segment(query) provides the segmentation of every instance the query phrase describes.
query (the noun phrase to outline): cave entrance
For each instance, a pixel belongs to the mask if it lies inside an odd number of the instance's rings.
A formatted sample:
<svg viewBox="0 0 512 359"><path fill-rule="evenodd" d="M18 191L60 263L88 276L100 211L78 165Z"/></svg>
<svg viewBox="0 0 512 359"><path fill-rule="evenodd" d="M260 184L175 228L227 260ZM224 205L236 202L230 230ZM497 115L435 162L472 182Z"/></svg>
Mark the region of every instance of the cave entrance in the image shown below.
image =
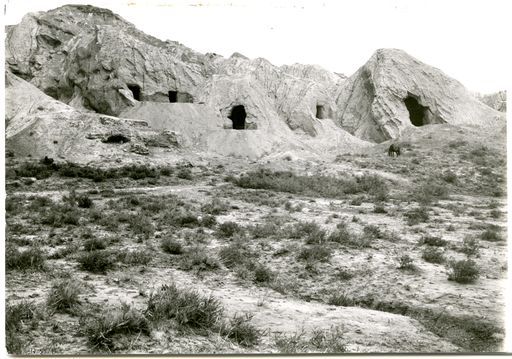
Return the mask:
<svg viewBox="0 0 512 359"><path fill-rule="evenodd" d="M184 92L174 91L168 91L168 96L170 104L171 103L193 103L193 96L188 93Z"/></svg>
<svg viewBox="0 0 512 359"><path fill-rule="evenodd" d="M428 123L426 113L428 107L422 106L414 96L409 96L403 101L409 113L411 123L415 126L422 126Z"/></svg>
<svg viewBox="0 0 512 359"><path fill-rule="evenodd" d="M120 144L125 143L130 141L130 139L125 136L121 134L115 134L107 137L104 141L106 143L113 143Z"/></svg>
<svg viewBox="0 0 512 359"><path fill-rule="evenodd" d="M141 91L140 86L136 85L127 85L128 89L132 92L133 98L138 101L140 101L140 97Z"/></svg>
<svg viewBox="0 0 512 359"><path fill-rule="evenodd" d="M319 119L324 119L328 118L328 112L325 107L324 105L317 105L316 108L316 118Z"/></svg>
<svg viewBox="0 0 512 359"><path fill-rule="evenodd" d="M175 103L177 102L178 92L176 91L169 91L168 94L169 98L169 102L171 103Z"/></svg>
<svg viewBox="0 0 512 359"><path fill-rule="evenodd" d="M237 130L241 130L245 129L245 125L246 113L245 109L243 105L237 105L232 108L231 113L228 117L232 120L233 126L232 128Z"/></svg>

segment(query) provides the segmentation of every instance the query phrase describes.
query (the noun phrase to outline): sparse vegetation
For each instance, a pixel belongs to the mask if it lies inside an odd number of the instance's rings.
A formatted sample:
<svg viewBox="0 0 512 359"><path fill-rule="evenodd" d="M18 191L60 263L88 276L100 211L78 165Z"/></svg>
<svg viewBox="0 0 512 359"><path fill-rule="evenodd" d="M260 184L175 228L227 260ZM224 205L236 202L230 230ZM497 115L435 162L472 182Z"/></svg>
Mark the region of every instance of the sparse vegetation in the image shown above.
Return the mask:
<svg viewBox="0 0 512 359"><path fill-rule="evenodd" d="M311 246L306 246L302 248L298 255L298 259L303 260L309 262L317 262L315 261L325 262L329 260L332 255L332 250L328 247L321 245L313 245Z"/></svg>
<svg viewBox="0 0 512 359"><path fill-rule="evenodd" d="M425 245L439 247L444 247L448 245L448 242L440 237L429 235L423 235L419 242L420 245Z"/></svg>
<svg viewBox="0 0 512 359"><path fill-rule="evenodd" d="M418 223L423 223L428 221L430 217L429 218L428 209L425 207L417 207L410 210L404 214L407 220L407 224L410 226L420 224Z"/></svg>
<svg viewBox="0 0 512 359"><path fill-rule="evenodd" d="M408 255L409 254L405 254L398 257L398 269L403 270L407 270L412 271L416 269L413 258Z"/></svg>
<svg viewBox="0 0 512 359"><path fill-rule="evenodd" d="M68 313L72 314L75 309L80 305L79 294L81 293L81 289L79 285L74 278L70 278L55 282L52 287L48 295L47 302L48 307L52 310L57 312L61 312Z"/></svg>
<svg viewBox="0 0 512 359"><path fill-rule="evenodd" d="M151 295L149 299L146 311L148 318L152 321L160 321L168 319L174 320L179 328L188 328L201 331L210 330L216 327L222 318L224 310L222 306L218 300L211 296L205 296L196 291L178 288L173 282L171 284L162 286L159 290Z"/></svg>
<svg viewBox="0 0 512 359"><path fill-rule="evenodd" d="M274 335L274 342L280 353L286 354L305 353L309 352L318 353L342 353L346 352L345 340L343 338L343 331L341 327L334 326L329 329L314 329L308 339L305 331L300 331L290 335L278 334Z"/></svg>
<svg viewBox="0 0 512 359"><path fill-rule="evenodd" d="M216 232L219 237L223 238L227 238L232 237L236 235L243 235L244 231L245 231L243 227L236 223L231 221L227 221L218 225L217 232Z"/></svg>
<svg viewBox="0 0 512 359"><path fill-rule="evenodd" d="M192 171L188 168L187 167L183 167L179 169L177 173L177 177L182 179L191 180L193 179Z"/></svg>
<svg viewBox="0 0 512 359"><path fill-rule="evenodd" d="M379 204L380 205L375 205L373 212L376 213L383 214L387 213L387 212L384 206Z"/></svg>
<svg viewBox="0 0 512 359"><path fill-rule="evenodd" d="M463 240L462 246L460 249L460 251L468 256L473 256L478 254L480 246L479 243L478 239L472 236L465 236Z"/></svg>
<svg viewBox="0 0 512 359"><path fill-rule="evenodd" d="M35 328L42 318L42 314L38 307L32 302L26 301L22 301L14 304L7 302L5 310L5 321L6 349L9 354L24 354L27 344L22 334L28 326L29 327Z"/></svg>
<svg viewBox="0 0 512 359"><path fill-rule="evenodd" d="M224 202L217 198L214 198L209 202L205 204L201 207L201 210L205 213L212 215L217 215L222 214L227 212L229 208L228 204Z"/></svg>
<svg viewBox="0 0 512 359"><path fill-rule="evenodd" d="M115 339L120 335L138 335L143 334L148 335L150 332L149 322L142 313L127 305L122 305L121 308L107 308L102 310L98 308L90 311L80 319L81 331L87 338L90 345L94 351L106 351L110 352L118 347L119 341Z"/></svg>
<svg viewBox="0 0 512 359"><path fill-rule="evenodd" d="M285 230L289 238L293 238L297 239L304 238L306 244L321 244L325 242L326 238L325 232L317 223L313 222L298 222L293 225Z"/></svg>
<svg viewBox="0 0 512 359"><path fill-rule="evenodd" d="M339 326L332 326L328 329L316 329L312 331L310 341L309 339L309 344L313 347L315 352L330 353L342 353L346 352L346 348L345 341L343 337L343 328Z"/></svg>
<svg viewBox="0 0 512 359"><path fill-rule="evenodd" d="M136 180L151 178L155 179L161 176L170 176L174 169L165 166L158 168L145 165L129 165L124 167L104 169L97 167L76 164L69 162L65 163L47 162L43 160L38 163L32 162L25 162L19 165L15 169L16 177L34 177L38 179L45 179L50 177L55 174L61 177L74 178L83 178L90 179L96 182L125 178ZM176 174L178 178L192 179L192 173L189 168L183 167L178 170Z"/></svg>
<svg viewBox="0 0 512 359"><path fill-rule="evenodd" d="M243 243L239 241L237 241L227 246L222 247L219 252L219 256L222 261L228 268L232 268L239 265L242 265L252 260L256 255L253 251L250 250L248 246Z"/></svg>
<svg viewBox="0 0 512 359"><path fill-rule="evenodd" d="M244 347L251 347L255 345L259 342L262 332L253 325L250 322L253 316L249 314L243 315L235 315L231 320L230 318L229 323L222 325L220 333L224 336L232 340L238 344Z"/></svg>
<svg viewBox="0 0 512 359"><path fill-rule="evenodd" d="M220 264L217 258L206 250L203 246L195 246L193 247L187 248L181 258L180 267L184 270L190 270L194 269L198 271L209 271L214 270L220 268Z"/></svg>
<svg viewBox="0 0 512 359"><path fill-rule="evenodd" d="M336 292L332 294L331 295L328 300L328 304L332 305L339 306L347 307L356 305L356 304L354 300L350 295L345 292Z"/></svg>
<svg viewBox="0 0 512 359"><path fill-rule="evenodd" d="M151 253L147 250L125 250L117 253L117 260L121 262L126 265L136 266L137 265L144 265L142 266L148 265L151 261L153 257Z"/></svg>
<svg viewBox="0 0 512 359"><path fill-rule="evenodd" d="M46 214L41 217L41 223L47 225L57 228L61 227L65 225L71 225L75 226L79 224L80 217L80 213L76 208L66 204L63 205L57 204L49 207L45 212Z"/></svg>
<svg viewBox="0 0 512 359"><path fill-rule="evenodd" d="M279 234L279 231L280 227L276 223L269 221L266 222L262 224L257 224L253 226L248 227L248 229L250 233L253 238L270 238L275 236Z"/></svg>
<svg viewBox="0 0 512 359"><path fill-rule="evenodd" d="M83 208L91 208L93 205L93 201L88 195L84 194L77 197L76 199L78 207Z"/></svg>
<svg viewBox="0 0 512 359"><path fill-rule="evenodd" d="M95 250L91 251L82 253L78 260L80 264L82 270L88 271L92 273L105 274L107 270L109 270L113 268L115 264L113 257L111 253L105 250Z"/></svg>
<svg viewBox="0 0 512 359"><path fill-rule="evenodd" d="M445 184L436 183L436 179L431 179L426 183L421 185L414 189L411 194L411 198L415 200L422 205L427 205L431 203L440 199L446 199L448 196L448 190Z"/></svg>
<svg viewBox="0 0 512 359"><path fill-rule="evenodd" d="M445 259L444 254L444 252L438 248L434 247L428 247L423 250L422 257L426 262L438 264L444 263Z"/></svg>
<svg viewBox="0 0 512 359"><path fill-rule="evenodd" d="M96 238L91 238L85 241L83 245L84 246L84 250L89 251L99 250L104 249L108 246L108 241L104 239L98 238L94 237Z"/></svg>
<svg viewBox="0 0 512 359"><path fill-rule="evenodd" d="M504 200L471 197L476 193L488 196L505 183L501 160L493 158L494 149L477 148L478 144L466 142L453 146L445 144L441 158L435 146L428 151L413 142L401 158L391 160L384 154L348 154L339 156L333 167L311 162L300 168L302 159L284 164L298 172L281 172L269 169L254 171L252 163L246 175L241 175L239 166L206 167L209 165L167 167L135 166L96 168L47 160L22 167L20 157L9 159L6 207L6 264L8 287L15 294L26 285L37 289L19 295L45 305L30 303L33 313L26 314L6 335L8 350L28 354L48 350L49 354L60 354L54 333L67 332L66 342L87 339L90 352L144 352L150 343L156 354L165 346L183 352L214 352L275 350L285 353L343 353L347 346L341 328L315 328L308 324L306 330L287 335L262 331L260 310L281 319L273 303L277 292L284 294L279 300L315 301L315 305L358 307L401 314L419 321L426 329L464 350L499 351L503 329L495 321L494 308L480 293L484 287L459 285L473 283L482 275L491 287L504 277L506 266L502 249L506 239ZM449 281L446 286L461 296L456 302L447 297L434 301L417 287L433 285L445 267ZM238 299L254 294L254 307L242 306L243 313L254 310L254 321L251 313L225 317L222 300L231 314ZM97 306L109 294L133 300L136 307ZM462 318L468 298L475 298L489 317L477 320L473 312ZM181 287L153 289L152 275L156 283L167 277L176 279ZM294 308L281 307L283 316L293 316ZM52 341L42 348L41 337L48 334ZM225 285L217 300L208 295ZM37 176L41 179L23 178L17 174ZM198 188L191 188L197 176ZM279 169L280 161L270 166ZM383 295L382 288L392 292ZM98 281L105 284L95 289Z"/></svg>
<svg viewBox="0 0 512 359"><path fill-rule="evenodd" d="M451 261L449 265L451 271L447 279L454 281L458 283L465 284L474 283L477 279L479 275L479 270L477 266L476 262L470 259L465 259L467 260Z"/></svg>
<svg viewBox="0 0 512 359"><path fill-rule="evenodd" d="M254 268L253 269L254 275L254 282L257 283L268 283L272 281L274 279L275 275L268 267L262 264L256 264L250 267Z"/></svg>
<svg viewBox="0 0 512 359"><path fill-rule="evenodd" d="M368 228L362 235L358 235L350 231L345 223L340 223L333 232L331 232L327 238L328 241L338 243L349 247L358 248L366 248L370 247L375 238L375 234L376 232L380 234L380 232L377 227L371 226L364 228Z"/></svg>
<svg viewBox="0 0 512 359"><path fill-rule="evenodd" d="M505 241L505 240L495 228L488 228L483 232L481 233L480 238L485 241L494 242L500 242Z"/></svg>
<svg viewBox="0 0 512 359"><path fill-rule="evenodd" d="M144 215L139 213L130 217L129 222L129 227L135 235L143 236L142 237L147 239L154 234L155 229L151 219Z"/></svg>
<svg viewBox="0 0 512 359"><path fill-rule="evenodd" d="M166 252L170 254L178 255L183 253L183 248L182 243L172 238L169 237L165 238L161 241L161 248Z"/></svg>
<svg viewBox="0 0 512 359"><path fill-rule="evenodd" d="M19 270L23 271L30 270L41 271L46 269L45 262L46 258L43 252L39 248L35 247L31 247L26 250L22 251L11 245L6 247L6 254L5 252L6 266L7 270Z"/></svg>
<svg viewBox="0 0 512 359"><path fill-rule="evenodd" d="M300 176L290 172L276 172L262 169L262 170L248 173L238 178L230 179L238 186L244 188L262 189L314 196L318 196L330 198L343 198L348 194L364 193L373 196L379 200L385 200L389 191L386 183L381 177L374 175L365 175L357 177L339 178L318 175L312 176Z"/></svg>

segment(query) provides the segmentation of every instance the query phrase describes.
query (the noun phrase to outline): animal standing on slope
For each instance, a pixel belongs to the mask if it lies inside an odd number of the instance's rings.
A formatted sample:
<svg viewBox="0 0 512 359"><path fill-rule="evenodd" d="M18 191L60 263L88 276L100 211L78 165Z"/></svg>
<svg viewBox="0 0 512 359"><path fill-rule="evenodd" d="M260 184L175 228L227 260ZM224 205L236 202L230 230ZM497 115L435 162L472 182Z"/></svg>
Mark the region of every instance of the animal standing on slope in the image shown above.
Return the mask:
<svg viewBox="0 0 512 359"><path fill-rule="evenodd" d="M388 156L394 157L395 153L397 155L395 156L400 156L400 146L397 144L391 144L388 150Z"/></svg>

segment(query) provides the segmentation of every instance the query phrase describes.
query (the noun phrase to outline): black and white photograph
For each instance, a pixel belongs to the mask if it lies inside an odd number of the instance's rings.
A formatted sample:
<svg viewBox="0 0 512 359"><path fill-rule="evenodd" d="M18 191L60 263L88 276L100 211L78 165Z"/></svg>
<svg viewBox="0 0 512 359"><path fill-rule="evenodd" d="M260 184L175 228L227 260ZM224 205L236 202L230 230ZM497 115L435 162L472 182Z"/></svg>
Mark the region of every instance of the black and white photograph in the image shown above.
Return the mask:
<svg viewBox="0 0 512 359"><path fill-rule="evenodd" d="M508 0L350 0L270 0L3 0L3 132L3 260L1 356L217 355L380 354L502 354L511 352L509 307L511 295L507 238L507 92L510 88L510 9Z"/></svg>

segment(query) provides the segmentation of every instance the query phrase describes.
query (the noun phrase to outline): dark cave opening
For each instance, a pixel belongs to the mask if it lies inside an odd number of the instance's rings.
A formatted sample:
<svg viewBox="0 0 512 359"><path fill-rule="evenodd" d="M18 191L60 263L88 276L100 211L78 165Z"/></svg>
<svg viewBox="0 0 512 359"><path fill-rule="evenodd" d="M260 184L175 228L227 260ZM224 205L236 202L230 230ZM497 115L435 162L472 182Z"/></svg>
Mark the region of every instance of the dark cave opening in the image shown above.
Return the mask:
<svg viewBox="0 0 512 359"><path fill-rule="evenodd" d="M123 135L119 134L113 134L115 135L111 135L104 140L103 142L106 143L113 143L120 144L125 143L130 141L130 139Z"/></svg>
<svg viewBox="0 0 512 359"><path fill-rule="evenodd" d="M128 89L132 92L133 98L138 101L140 101L140 97L141 91L140 86L136 85L127 85Z"/></svg>
<svg viewBox="0 0 512 359"><path fill-rule="evenodd" d="M325 106L321 105L317 105L316 108L316 118L319 119L324 119L328 118L327 109L326 111Z"/></svg>
<svg viewBox="0 0 512 359"><path fill-rule="evenodd" d="M245 125L246 113L245 109L243 105L237 105L232 108L230 116L228 116L232 121L233 125L233 129L241 130L245 129Z"/></svg>
<svg viewBox="0 0 512 359"><path fill-rule="evenodd" d="M415 126L422 126L428 123L426 120L426 111L429 107L422 106L414 96L409 96L403 100L409 113L411 123Z"/></svg>
<svg viewBox="0 0 512 359"><path fill-rule="evenodd" d="M172 103L176 103L177 101L178 96L178 92L176 91L170 91L168 92L169 102Z"/></svg>
<svg viewBox="0 0 512 359"><path fill-rule="evenodd" d="M193 97L189 93L176 91L168 91L168 96L170 104L171 103L193 103Z"/></svg>

